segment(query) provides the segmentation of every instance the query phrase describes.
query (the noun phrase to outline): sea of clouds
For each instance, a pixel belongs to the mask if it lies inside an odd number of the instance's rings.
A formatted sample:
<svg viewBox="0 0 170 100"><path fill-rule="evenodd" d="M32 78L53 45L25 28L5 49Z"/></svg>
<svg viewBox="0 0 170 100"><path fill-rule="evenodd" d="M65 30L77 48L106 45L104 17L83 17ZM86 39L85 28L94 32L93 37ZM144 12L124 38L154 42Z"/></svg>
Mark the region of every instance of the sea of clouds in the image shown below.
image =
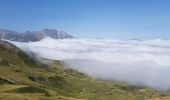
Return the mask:
<svg viewBox="0 0 170 100"><path fill-rule="evenodd" d="M38 42L31 42L27 43L17 42L12 42L12 43L26 51L35 53L37 56L50 59L58 60L62 60L66 62L67 67L75 69L79 71L87 74L94 78L98 79L109 80L123 81L128 82L132 84L137 84L144 85L155 88L160 89L170 89L170 40L146 40L142 41L136 40L126 40L104 39L62 39L56 40L48 37Z"/></svg>

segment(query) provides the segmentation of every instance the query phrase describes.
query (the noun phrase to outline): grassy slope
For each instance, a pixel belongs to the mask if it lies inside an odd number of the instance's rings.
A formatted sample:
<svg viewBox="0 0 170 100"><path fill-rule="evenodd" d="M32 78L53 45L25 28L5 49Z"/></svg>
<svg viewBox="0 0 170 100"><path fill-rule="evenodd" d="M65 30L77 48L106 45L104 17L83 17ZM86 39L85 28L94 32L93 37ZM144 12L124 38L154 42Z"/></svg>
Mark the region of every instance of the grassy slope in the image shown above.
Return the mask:
<svg viewBox="0 0 170 100"><path fill-rule="evenodd" d="M0 45L0 100L56 100L79 100L83 99L92 100L138 100L153 99L160 98L163 94L157 91L147 88L144 87L130 86L128 84L121 82L108 82L104 81L94 80L87 76L74 70L68 69L64 69L63 65L61 61L56 61L47 66L48 65L43 65L36 62L35 60L31 59L24 53L19 50L15 51L11 50L9 50ZM168 97L164 97L162 98L166 98Z"/></svg>

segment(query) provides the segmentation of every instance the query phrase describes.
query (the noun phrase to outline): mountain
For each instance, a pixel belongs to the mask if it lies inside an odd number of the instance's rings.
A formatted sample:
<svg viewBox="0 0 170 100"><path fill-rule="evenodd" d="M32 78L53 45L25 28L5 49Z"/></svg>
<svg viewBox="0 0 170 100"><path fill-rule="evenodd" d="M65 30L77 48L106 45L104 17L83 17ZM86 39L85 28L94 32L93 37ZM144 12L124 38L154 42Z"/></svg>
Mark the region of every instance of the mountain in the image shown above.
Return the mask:
<svg viewBox="0 0 170 100"><path fill-rule="evenodd" d="M0 39L5 39L14 41L17 40L18 41L24 37L17 32L10 30L0 29Z"/></svg>
<svg viewBox="0 0 170 100"><path fill-rule="evenodd" d="M56 61L42 58L38 60L32 56L29 55L20 49L13 45L7 42L0 40L0 100L162 100L159 98L165 98L165 100L169 100L168 93L166 93L155 90L142 86L137 86L129 85L123 82L115 82L107 81L95 80L88 76L75 70L71 69L65 68L62 61ZM43 60L43 63L39 62Z"/></svg>
<svg viewBox="0 0 170 100"><path fill-rule="evenodd" d="M74 38L74 37L70 35L63 31L59 31L54 29L44 29L40 31L31 31L33 32L29 31L25 32L26 33L21 33L10 30L0 29L0 39L5 39L14 41L23 42L30 42L28 41L33 42L38 41L46 37L51 37L55 39L61 39L70 38Z"/></svg>
<svg viewBox="0 0 170 100"><path fill-rule="evenodd" d="M74 37L70 35L63 31L59 31L54 29L44 29L40 31L35 31L31 32L27 31L25 34L25 36L24 41L28 42L29 41L34 41L32 42L37 41L38 41L42 39L44 39L42 38L49 36L47 37L51 37L55 39L59 39L70 38L74 38Z"/></svg>

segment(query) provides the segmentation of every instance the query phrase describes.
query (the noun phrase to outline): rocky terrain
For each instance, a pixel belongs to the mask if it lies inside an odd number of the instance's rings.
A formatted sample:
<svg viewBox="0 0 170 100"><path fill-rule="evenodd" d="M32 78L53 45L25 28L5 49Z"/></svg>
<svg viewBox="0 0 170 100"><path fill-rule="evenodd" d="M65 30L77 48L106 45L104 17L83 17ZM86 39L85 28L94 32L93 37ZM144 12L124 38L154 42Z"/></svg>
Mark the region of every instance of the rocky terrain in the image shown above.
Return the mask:
<svg viewBox="0 0 170 100"><path fill-rule="evenodd" d="M70 35L63 31L59 31L54 29L45 29L38 31L28 31L24 33L21 33L10 30L0 29L0 39L4 39L9 40L21 42L32 42L39 41L45 37L51 37L55 39L59 39L70 38L74 38L74 37Z"/></svg>

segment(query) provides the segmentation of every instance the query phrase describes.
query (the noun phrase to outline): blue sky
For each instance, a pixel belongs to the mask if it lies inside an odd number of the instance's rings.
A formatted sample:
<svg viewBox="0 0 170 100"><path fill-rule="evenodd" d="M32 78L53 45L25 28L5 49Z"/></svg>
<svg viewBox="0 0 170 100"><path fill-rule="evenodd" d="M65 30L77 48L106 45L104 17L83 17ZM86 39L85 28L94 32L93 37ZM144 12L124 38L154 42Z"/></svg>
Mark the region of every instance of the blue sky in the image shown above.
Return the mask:
<svg viewBox="0 0 170 100"><path fill-rule="evenodd" d="M147 39L156 39L154 38L170 39L170 0L0 0L0 28L12 29L13 30L23 32L27 30L39 30L45 28L53 28L65 31L75 36L85 38L102 38L100 37L109 38L113 38L128 39L132 38Z"/></svg>

